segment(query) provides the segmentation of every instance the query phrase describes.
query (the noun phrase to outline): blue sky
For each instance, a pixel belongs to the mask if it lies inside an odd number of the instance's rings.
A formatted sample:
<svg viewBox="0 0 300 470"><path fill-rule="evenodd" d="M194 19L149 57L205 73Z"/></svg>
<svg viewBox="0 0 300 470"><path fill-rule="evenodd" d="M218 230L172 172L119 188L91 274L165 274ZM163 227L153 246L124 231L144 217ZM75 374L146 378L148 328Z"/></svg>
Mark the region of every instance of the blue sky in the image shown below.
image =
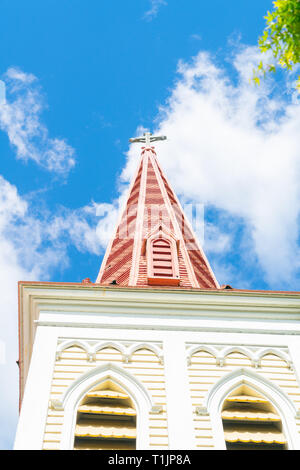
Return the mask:
<svg viewBox="0 0 300 470"><path fill-rule="evenodd" d="M183 203L203 204L205 213L204 248L221 284L228 283L238 288L299 290L299 130L300 116L293 75L278 74L257 88L249 83L253 68L260 58L255 46L264 26L263 15L273 6L270 0L200 2L196 0L135 0L106 2L75 0L2 0L0 6L0 77L6 88L6 102L0 106L0 253L2 297L0 326L7 355L0 365L8 377L0 403L6 403L5 409L0 409L5 429L0 430L0 448L12 447L17 415L17 322L17 295L16 284L18 280L44 280L79 283L85 277L96 279L105 247L128 182L137 163L139 149L128 146L128 139L145 129L166 133L169 140L157 146L162 166Z"/></svg>
<svg viewBox="0 0 300 470"><path fill-rule="evenodd" d="M271 5L271 1L237 2L201 2L194 0L173 2L129 1L101 2L90 0L86 6L81 0L37 1L10 1L1 1L0 33L2 74L12 66L36 77L45 103L41 118L52 137L64 138L75 151L76 164L67 177L58 177L32 162L16 161L14 147L9 145L7 135L0 133L1 174L18 189L19 194L26 197L34 191L44 190L42 201L52 213L58 204L72 209L84 206L92 200L110 202L117 194L117 178L125 164L125 153L128 149L128 138L133 136L138 125L152 128L160 105L167 99L174 82L178 60L188 60L201 50L210 51L222 62L230 47L229 42L241 37L244 44L255 44L264 24L263 15ZM61 281L77 281L87 274L95 279L100 259L74 253L77 259L70 268L52 274L52 278ZM155 2L158 10L155 16ZM149 14L154 7L153 16Z"/></svg>

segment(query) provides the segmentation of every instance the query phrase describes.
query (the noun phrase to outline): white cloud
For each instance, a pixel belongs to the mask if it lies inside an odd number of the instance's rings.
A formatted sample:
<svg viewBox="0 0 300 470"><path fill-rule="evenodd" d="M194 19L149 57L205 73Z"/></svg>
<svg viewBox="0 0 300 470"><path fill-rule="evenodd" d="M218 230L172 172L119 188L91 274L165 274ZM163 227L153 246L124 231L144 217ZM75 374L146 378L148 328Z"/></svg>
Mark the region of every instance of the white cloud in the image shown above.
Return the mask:
<svg viewBox="0 0 300 470"><path fill-rule="evenodd" d="M16 157L23 160L33 160L39 165L50 171L56 172L62 174L66 174L75 165L74 154L74 150L64 139L50 138L47 127L41 121L41 115L44 105L42 95L37 84L37 80L35 76L31 74L27 74L20 70L15 68L9 68L4 76L4 82L6 86L6 101L2 101L0 108L0 129L7 133L10 143L16 150Z"/></svg>
<svg viewBox="0 0 300 470"><path fill-rule="evenodd" d="M201 35L200 35L196 33L194 35L193 33L190 37L190 38L195 40L198 41L202 40L202 39Z"/></svg>
<svg viewBox="0 0 300 470"><path fill-rule="evenodd" d="M61 248L63 243L66 249L69 244L74 245L79 252L88 252L96 255L100 255L106 247L110 238L112 229L116 224L118 213L118 203L116 201L111 204L102 203L102 204L93 202L89 205L78 209L72 210L61 208L61 213L48 219L48 223L47 228L44 228L43 237L54 244L60 243Z"/></svg>
<svg viewBox="0 0 300 470"><path fill-rule="evenodd" d="M206 252L211 252L221 254L228 251L230 249L230 245L231 239L230 234L222 232L222 230L216 225L209 222L205 224L205 233L204 238L205 248Z"/></svg>
<svg viewBox="0 0 300 470"><path fill-rule="evenodd" d="M143 18L149 21L150 21L155 17L156 17L161 6L166 6L167 4L168 3L164 0L151 0L151 4L149 10L146 11Z"/></svg>

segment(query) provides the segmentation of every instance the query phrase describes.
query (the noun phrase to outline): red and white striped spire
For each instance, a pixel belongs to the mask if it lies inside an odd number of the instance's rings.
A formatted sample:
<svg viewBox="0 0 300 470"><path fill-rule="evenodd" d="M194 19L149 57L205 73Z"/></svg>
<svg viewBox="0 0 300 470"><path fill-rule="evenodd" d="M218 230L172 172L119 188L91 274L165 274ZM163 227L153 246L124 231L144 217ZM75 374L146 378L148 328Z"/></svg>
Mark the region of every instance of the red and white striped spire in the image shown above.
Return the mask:
<svg viewBox="0 0 300 470"><path fill-rule="evenodd" d="M220 288L203 250L199 244L176 196L170 186L159 165L154 148L149 145L157 140L165 140L166 136L153 136L148 132L142 137L130 139L130 142L144 143L146 147L142 147L141 158L136 175L131 184L126 204L116 230L106 251L96 282L102 285L115 284L122 286L138 286L159 285L179 288L183 287L204 288Z"/></svg>

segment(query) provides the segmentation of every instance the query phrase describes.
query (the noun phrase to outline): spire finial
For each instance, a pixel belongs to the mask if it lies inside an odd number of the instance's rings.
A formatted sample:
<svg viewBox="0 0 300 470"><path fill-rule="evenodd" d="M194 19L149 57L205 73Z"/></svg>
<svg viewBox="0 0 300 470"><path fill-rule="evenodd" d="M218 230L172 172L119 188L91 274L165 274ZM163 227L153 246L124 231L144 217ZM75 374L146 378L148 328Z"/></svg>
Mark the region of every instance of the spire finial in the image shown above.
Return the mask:
<svg viewBox="0 0 300 470"><path fill-rule="evenodd" d="M130 138L129 141L129 142L134 143L145 143L145 147L149 147L151 143L157 141L161 140L165 140L168 138L165 136L153 136L152 133L148 132L143 133L143 137Z"/></svg>

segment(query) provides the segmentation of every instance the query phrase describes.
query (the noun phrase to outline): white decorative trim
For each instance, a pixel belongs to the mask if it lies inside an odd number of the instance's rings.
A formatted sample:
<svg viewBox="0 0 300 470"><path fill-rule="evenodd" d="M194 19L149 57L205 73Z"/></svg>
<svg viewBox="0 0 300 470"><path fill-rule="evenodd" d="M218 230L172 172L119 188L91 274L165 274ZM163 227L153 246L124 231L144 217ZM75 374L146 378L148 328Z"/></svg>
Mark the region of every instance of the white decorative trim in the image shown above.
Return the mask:
<svg viewBox="0 0 300 470"><path fill-rule="evenodd" d="M261 366L261 361L265 355L269 354L273 354L280 358L286 362L288 368L292 369L292 361L288 353L277 347L260 347L262 348L248 346L248 347L236 345L225 346L223 345L213 345L200 344L196 345L195 344L191 345L187 345L187 363L190 367L192 360L192 356L196 353L204 350L216 358L216 365L223 366L226 362L226 357L230 354L236 352L240 353L246 356L251 362L252 366L256 368Z"/></svg>
<svg viewBox="0 0 300 470"><path fill-rule="evenodd" d="M206 345L193 345L195 346L191 346L187 351L187 364L190 365L191 365L191 359L194 354L198 352L203 351L207 352L216 358L220 357L219 356L218 350L214 346Z"/></svg>
<svg viewBox="0 0 300 470"><path fill-rule="evenodd" d="M71 328L75 327L83 329L95 329L110 330L114 331L119 329L131 331L134 330L143 330L149 332L154 331L159 332L166 330L174 332L201 333L219 333L226 334L241 333L241 327L239 323L235 325L225 326L225 322L218 328L216 320L212 320L210 325L205 325L203 321L196 317L193 323L193 317L189 323L184 317L179 318L177 324L172 324L173 317L170 320L171 315L176 316L178 309L171 311L171 304L169 304L170 313L164 324L161 318L163 314L166 307L163 303L160 307L162 315L155 318L151 317L151 319L147 318L146 321L140 316L133 314L127 325L124 321L114 321L113 316L110 325L107 321L97 318L97 321L91 321L91 316L86 322L82 321L69 321L59 319L51 320L39 320L34 322L35 326L50 327ZM300 321L291 325L293 329L286 328L285 330L280 329L280 325L277 325L277 329L271 328L252 328L248 326L243 330L243 334L260 335L266 334L276 336L280 335L285 337L294 336L299 340L300 332ZM191 318L194 314L192 310Z"/></svg>
<svg viewBox="0 0 300 470"><path fill-rule="evenodd" d="M259 367L261 365L261 361L265 355L270 354L276 355L286 362L289 368L292 369L292 361L288 354L285 352L277 348L271 347L267 348L265 348L261 350L257 353L257 358L259 363Z"/></svg>
<svg viewBox="0 0 300 470"><path fill-rule="evenodd" d="M145 205L146 188L147 172L149 157L148 153L146 152L142 156L142 171L141 175L140 188L137 208L136 221L134 243L133 247L131 268L130 273L128 285L131 286L136 286L139 272L139 263L142 243L143 221L143 217Z"/></svg>
<svg viewBox="0 0 300 470"><path fill-rule="evenodd" d="M158 358L161 364L163 364L163 355L162 351L158 349L158 347L153 344L151 344L144 342L146 343L139 343L131 345L127 350L128 352L128 361L130 362L132 361L132 357L135 352L141 349L146 349L152 351Z"/></svg>
<svg viewBox="0 0 300 470"><path fill-rule="evenodd" d="M123 361L126 355L126 347L123 346L120 342L112 341L105 341L103 342L99 342L95 344L92 348L92 349L95 354L103 349L108 348L117 349L115 350L119 351L122 356L123 359Z"/></svg>
<svg viewBox="0 0 300 470"><path fill-rule="evenodd" d="M220 356L224 359L224 363L225 361L227 356L233 353L239 353L246 356L252 363L253 357L253 352L248 348L242 346L236 345L234 346L230 346L226 347L220 351Z"/></svg>
<svg viewBox="0 0 300 470"><path fill-rule="evenodd" d="M108 379L120 386L125 390L133 401L137 412L137 449L147 449L149 446L149 414L155 407L149 394L145 387L132 375L123 369L111 363L106 363L82 375L70 385L59 404L61 409L65 409L65 413L62 431L61 450L69 450L73 448L74 436L74 432L76 424L77 409L81 400L90 389ZM53 406L59 405L57 400L55 404L52 399Z"/></svg>
<svg viewBox="0 0 300 470"><path fill-rule="evenodd" d="M91 354L92 353L91 348L87 341L82 340L78 339L73 339L62 342L58 346L56 352L56 360L60 360L61 357L61 353L65 350L73 346L76 346L84 350L87 354L87 358L89 358Z"/></svg>
<svg viewBox="0 0 300 470"><path fill-rule="evenodd" d="M76 346L84 350L87 354L87 360L92 361L96 361L96 353L101 350L107 348L111 348L115 349L120 352L123 362L127 363L131 361L134 353L140 349L146 349L153 352L158 358L160 363L163 364L163 351L156 345L152 343L145 342L133 343L129 345L127 341L125 345L119 341L99 341L95 343L95 341L91 340L72 339L72 340L63 341L58 344L56 352L56 361L61 359L62 352L71 347Z"/></svg>
<svg viewBox="0 0 300 470"><path fill-rule="evenodd" d="M297 411L294 405L287 395L277 386L272 383L268 380L249 369L244 368L240 368L227 374L215 384L210 389L205 399L204 405L202 408L202 414L206 411L210 414L215 446L216 449L226 449L221 414L223 403L227 396L242 384L246 384L253 389L267 398L270 402L277 410L281 418L284 433L287 439L289 449L300 449L300 440L295 421Z"/></svg>

